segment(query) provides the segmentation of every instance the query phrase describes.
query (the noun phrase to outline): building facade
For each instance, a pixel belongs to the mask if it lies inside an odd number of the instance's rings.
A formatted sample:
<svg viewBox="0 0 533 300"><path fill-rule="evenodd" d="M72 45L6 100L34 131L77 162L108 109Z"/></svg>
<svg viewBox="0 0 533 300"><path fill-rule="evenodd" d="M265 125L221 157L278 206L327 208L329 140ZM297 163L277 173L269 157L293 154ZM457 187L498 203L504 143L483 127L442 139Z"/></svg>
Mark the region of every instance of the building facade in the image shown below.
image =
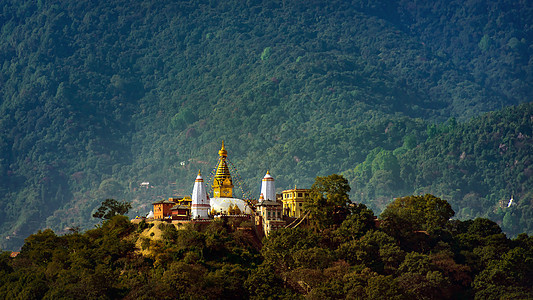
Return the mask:
<svg viewBox="0 0 533 300"><path fill-rule="evenodd" d="M256 215L256 225L261 226L265 236L268 236L270 232L277 230L285 226L285 222L283 219L283 206L281 202L268 200L262 200L257 204Z"/></svg>
<svg viewBox="0 0 533 300"><path fill-rule="evenodd" d="M306 197L310 197L309 196L310 189L298 189L295 187L294 189L286 190L282 191L283 214L289 217L294 218L299 218L303 216L304 209L303 204Z"/></svg>
<svg viewBox="0 0 533 300"><path fill-rule="evenodd" d="M190 220L190 216L191 208L187 206L178 204L169 209L171 210L171 214L172 220L178 220L183 221Z"/></svg>
<svg viewBox="0 0 533 300"><path fill-rule="evenodd" d="M153 218L155 219L159 219L170 218L171 216L171 209L176 203L172 201L163 199L159 201L152 203L153 207Z"/></svg>

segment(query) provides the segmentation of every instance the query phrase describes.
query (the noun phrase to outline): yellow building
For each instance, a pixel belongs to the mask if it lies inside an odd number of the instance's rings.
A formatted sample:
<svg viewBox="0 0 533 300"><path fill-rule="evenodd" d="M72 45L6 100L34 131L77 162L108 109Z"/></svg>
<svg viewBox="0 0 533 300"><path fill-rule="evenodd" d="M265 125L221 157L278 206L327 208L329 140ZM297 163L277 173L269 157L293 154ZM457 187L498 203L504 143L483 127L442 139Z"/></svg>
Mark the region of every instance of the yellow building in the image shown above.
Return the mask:
<svg viewBox="0 0 533 300"><path fill-rule="evenodd" d="M300 218L303 214L304 210L303 205L305 198L309 196L310 189L299 189L295 188L290 190L283 190L282 195L283 211L284 215L295 218Z"/></svg>
<svg viewBox="0 0 533 300"><path fill-rule="evenodd" d="M224 142L222 142L222 146L218 153L219 153L219 159L215 176L213 182L212 186L213 190L213 198L233 198L233 186L232 180L226 160L227 156L227 152L224 146Z"/></svg>

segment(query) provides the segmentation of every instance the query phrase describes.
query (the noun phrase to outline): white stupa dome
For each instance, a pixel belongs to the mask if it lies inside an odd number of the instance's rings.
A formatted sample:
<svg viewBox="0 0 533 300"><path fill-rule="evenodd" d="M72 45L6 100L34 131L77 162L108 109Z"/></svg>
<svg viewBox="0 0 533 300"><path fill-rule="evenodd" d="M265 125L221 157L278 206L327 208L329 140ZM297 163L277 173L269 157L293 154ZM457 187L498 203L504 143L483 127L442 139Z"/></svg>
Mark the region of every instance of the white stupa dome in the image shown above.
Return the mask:
<svg viewBox="0 0 533 300"><path fill-rule="evenodd" d="M246 214L250 214L253 212L252 211L248 205L244 200L236 198L211 198L210 201L211 208L215 210L217 212L223 212L227 213L230 206L231 205L232 206L237 205L238 207L241 211L242 212Z"/></svg>

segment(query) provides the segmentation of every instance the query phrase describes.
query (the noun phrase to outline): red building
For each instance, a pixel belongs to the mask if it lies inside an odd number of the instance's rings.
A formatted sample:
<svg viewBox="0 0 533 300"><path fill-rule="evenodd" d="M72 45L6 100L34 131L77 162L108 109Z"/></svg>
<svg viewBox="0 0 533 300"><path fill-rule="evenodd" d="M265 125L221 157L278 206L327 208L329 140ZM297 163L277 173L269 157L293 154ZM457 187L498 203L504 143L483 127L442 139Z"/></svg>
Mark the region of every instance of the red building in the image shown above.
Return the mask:
<svg viewBox="0 0 533 300"><path fill-rule="evenodd" d="M164 199L153 203L153 207L154 219L163 219L168 217L169 219L171 216L171 208L177 204L173 201L165 200Z"/></svg>
<svg viewBox="0 0 533 300"><path fill-rule="evenodd" d="M191 211L190 207L189 207L185 205L178 205L180 204L173 206L170 210L171 212L172 220L189 220L190 218L190 211Z"/></svg>

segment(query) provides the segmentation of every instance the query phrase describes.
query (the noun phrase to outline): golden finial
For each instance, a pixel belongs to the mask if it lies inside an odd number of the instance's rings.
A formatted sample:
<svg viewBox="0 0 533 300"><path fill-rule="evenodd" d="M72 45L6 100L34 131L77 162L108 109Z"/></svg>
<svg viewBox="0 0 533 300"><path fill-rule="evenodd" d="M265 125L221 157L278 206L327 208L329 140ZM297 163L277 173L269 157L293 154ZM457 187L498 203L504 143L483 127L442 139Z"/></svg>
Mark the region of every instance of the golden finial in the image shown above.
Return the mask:
<svg viewBox="0 0 533 300"><path fill-rule="evenodd" d="M197 176L197 177L195 181L196 182L203 182L203 178L201 176L200 169Z"/></svg>
<svg viewBox="0 0 533 300"><path fill-rule="evenodd" d="M268 169L266 174L269 175L270 175L269 171Z"/></svg>
<svg viewBox="0 0 533 300"><path fill-rule="evenodd" d="M224 145L224 141L222 141L222 145L220 150L219 151L219 156L224 157L228 156L227 155L227 152Z"/></svg>

